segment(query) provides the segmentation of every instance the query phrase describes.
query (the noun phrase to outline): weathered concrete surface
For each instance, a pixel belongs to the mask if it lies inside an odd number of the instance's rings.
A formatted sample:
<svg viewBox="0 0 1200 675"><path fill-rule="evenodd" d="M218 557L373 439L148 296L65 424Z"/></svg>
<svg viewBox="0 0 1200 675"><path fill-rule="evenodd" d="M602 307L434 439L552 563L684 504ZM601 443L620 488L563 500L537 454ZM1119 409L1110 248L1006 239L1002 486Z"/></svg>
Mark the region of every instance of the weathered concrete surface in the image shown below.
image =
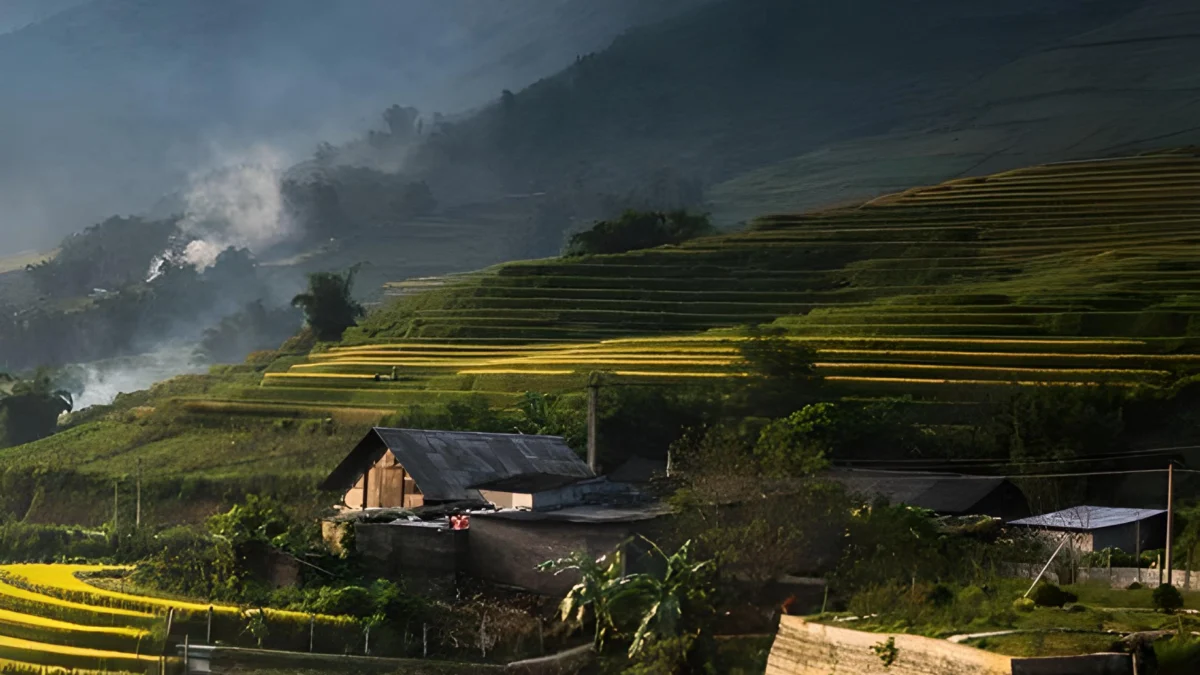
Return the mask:
<svg viewBox="0 0 1200 675"><path fill-rule="evenodd" d="M1012 675L1134 675L1131 655L1111 653L1081 656L1013 659L1012 668Z"/></svg>
<svg viewBox="0 0 1200 675"><path fill-rule="evenodd" d="M511 663L505 667L505 672L514 675L574 675L581 672L593 663L597 654L590 644L549 656Z"/></svg>
<svg viewBox="0 0 1200 675"><path fill-rule="evenodd" d="M797 617L783 616L768 662L766 675L1011 675L1013 659L943 640L903 634L880 634L857 631L807 622ZM885 644L889 638L894 639L895 658L889 667L871 648L875 646Z"/></svg>
<svg viewBox="0 0 1200 675"><path fill-rule="evenodd" d="M871 633L807 622L798 617L782 616L765 675L1134 675L1132 657L1126 654L1100 654L1072 657L1032 658L1015 658L995 654L949 641L912 635ZM885 645L890 638L894 641L894 661L888 666L873 648Z"/></svg>

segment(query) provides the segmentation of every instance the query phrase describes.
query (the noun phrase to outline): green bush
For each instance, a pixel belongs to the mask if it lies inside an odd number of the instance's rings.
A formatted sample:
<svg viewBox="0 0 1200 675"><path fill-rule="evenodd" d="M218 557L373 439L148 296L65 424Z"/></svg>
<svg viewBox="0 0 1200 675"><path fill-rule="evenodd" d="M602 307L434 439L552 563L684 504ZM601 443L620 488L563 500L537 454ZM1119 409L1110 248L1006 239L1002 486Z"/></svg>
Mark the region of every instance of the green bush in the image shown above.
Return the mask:
<svg viewBox="0 0 1200 675"><path fill-rule="evenodd" d="M1044 583L1036 587L1031 598L1037 606L1046 607L1061 607L1068 603L1074 602L1078 599L1074 594L1063 590L1055 584Z"/></svg>
<svg viewBox="0 0 1200 675"><path fill-rule="evenodd" d="M1019 612L1033 612L1037 604L1032 599L1024 597L1016 599L1012 604L1013 609Z"/></svg>
<svg viewBox="0 0 1200 675"><path fill-rule="evenodd" d="M1177 588L1170 584L1163 584L1154 589L1152 599L1155 609L1170 613L1184 607L1184 600L1181 593Z"/></svg>
<svg viewBox="0 0 1200 675"><path fill-rule="evenodd" d="M945 607L953 603L955 599L954 591L944 584L937 584L926 593L925 598L926 603L935 607Z"/></svg>
<svg viewBox="0 0 1200 675"><path fill-rule="evenodd" d="M316 598L307 606L308 611L322 614L335 615L346 615L360 617L365 617L373 614L374 603L370 592L365 588L358 586L348 586L340 588L321 588Z"/></svg>

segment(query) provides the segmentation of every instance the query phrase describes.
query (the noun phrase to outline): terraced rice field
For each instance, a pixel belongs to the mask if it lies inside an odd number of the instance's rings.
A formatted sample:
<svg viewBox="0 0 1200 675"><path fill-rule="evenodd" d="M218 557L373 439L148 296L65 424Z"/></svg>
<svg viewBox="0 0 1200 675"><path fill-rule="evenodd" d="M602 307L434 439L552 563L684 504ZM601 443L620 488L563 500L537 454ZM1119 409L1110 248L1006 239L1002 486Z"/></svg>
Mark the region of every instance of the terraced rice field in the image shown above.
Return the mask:
<svg viewBox="0 0 1200 675"><path fill-rule="evenodd" d="M59 566L0 566L0 670L16 673L157 672L164 647L162 635L165 618L152 613L105 606L98 602L92 603L63 599L45 589L35 588L29 581L30 576L44 575ZM104 568L73 567L72 571L99 571Z"/></svg>
<svg viewBox="0 0 1200 675"><path fill-rule="evenodd" d="M259 411L291 407L386 409L406 404L448 400L475 391L502 405L525 389L578 389L590 371L605 371L617 377L682 381L737 376L735 328L772 322L818 350L818 368L832 385L857 393L926 393L935 398L950 390L968 398L1004 385L1165 384L1200 367L1194 346L1200 326L1200 155L1190 150L1115 159L1048 165L916 189L849 208L761 218L750 230L627 254L511 263L434 284L425 281L348 333L342 346L272 370L258 387L246 387L225 403Z"/></svg>
<svg viewBox="0 0 1200 675"><path fill-rule="evenodd" d="M162 599L119 592L87 583L80 575L115 572L124 569L103 566L27 564L0 566L0 672L119 672L158 673L164 655L171 651L170 643L181 641L184 633L194 636L193 642L201 642L207 630L208 604ZM356 637L359 629L352 620L338 617L316 617L268 609L267 620L284 640L289 626L307 636L310 619L316 621L325 639L339 633ZM212 605L214 632L231 642L242 636L243 610L233 606Z"/></svg>

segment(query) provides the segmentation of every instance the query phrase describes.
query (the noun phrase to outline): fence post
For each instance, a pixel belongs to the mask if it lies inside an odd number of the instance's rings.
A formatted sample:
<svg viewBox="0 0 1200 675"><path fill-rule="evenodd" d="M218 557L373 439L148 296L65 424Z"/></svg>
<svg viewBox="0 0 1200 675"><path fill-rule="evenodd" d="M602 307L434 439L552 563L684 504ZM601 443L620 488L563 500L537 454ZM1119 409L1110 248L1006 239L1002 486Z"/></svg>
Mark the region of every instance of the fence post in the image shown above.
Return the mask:
<svg viewBox="0 0 1200 675"><path fill-rule="evenodd" d="M428 658L428 625L423 623L423 658Z"/></svg>
<svg viewBox="0 0 1200 675"><path fill-rule="evenodd" d="M214 607L210 605L208 609L207 615L206 644L211 645L212 643L212 629L214 613Z"/></svg>
<svg viewBox="0 0 1200 675"><path fill-rule="evenodd" d="M186 673L190 671L190 635L185 633L183 656L184 668L184 672Z"/></svg>
<svg viewBox="0 0 1200 675"><path fill-rule="evenodd" d="M310 614L310 635L309 652L312 653L314 652L315 633L315 614Z"/></svg>

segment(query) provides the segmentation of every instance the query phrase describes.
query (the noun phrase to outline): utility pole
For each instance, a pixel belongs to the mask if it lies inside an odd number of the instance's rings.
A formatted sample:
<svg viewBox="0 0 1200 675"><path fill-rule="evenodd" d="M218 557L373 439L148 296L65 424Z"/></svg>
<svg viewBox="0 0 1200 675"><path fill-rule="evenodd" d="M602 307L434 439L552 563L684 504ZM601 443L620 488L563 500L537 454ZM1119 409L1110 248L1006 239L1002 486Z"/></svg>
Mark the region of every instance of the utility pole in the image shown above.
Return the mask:
<svg viewBox="0 0 1200 675"><path fill-rule="evenodd" d="M1165 558L1166 583L1173 585L1172 574L1172 541L1173 519L1173 461L1168 464L1167 514Z"/></svg>
<svg viewBox="0 0 1200 675"><path fill-rule="evenodd" d="M114 533L119 534L119 481L114 481L114 515L113 519Z"/></svg>
<svg viewBox="0 0 1200 675"><path fill-rule="evenodd" d="M588 384L587 439L587 462L590 469L595 473L597 469L597 429L599 380L594 377Z"/></svg>
<svg viewBox="0 0 1200 675"><path fill-rule="evenodd" d="M135 529L140 529L141 517L141 460L139 457L136 462L136 500L135 523Z"/></svg>

